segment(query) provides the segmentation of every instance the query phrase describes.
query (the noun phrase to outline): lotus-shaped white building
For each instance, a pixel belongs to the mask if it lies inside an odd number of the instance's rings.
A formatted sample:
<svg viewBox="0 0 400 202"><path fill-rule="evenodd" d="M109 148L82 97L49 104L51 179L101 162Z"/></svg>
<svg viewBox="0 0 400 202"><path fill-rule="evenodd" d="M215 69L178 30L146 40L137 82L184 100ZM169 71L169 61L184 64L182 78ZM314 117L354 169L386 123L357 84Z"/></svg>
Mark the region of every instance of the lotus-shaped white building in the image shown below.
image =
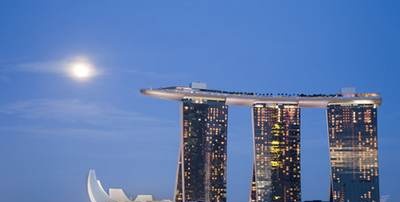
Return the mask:
<svg viewBox="0 0 400 202"><path fill-rule="evenodd" d="M122 189L111 188L109 189L109 193L106 192L102 186L100 181L97 178L94 170L90 170L89 173L87 181L87 189L89 197L91 202L173 202L169 200L164 200L158 201L154 200L152 195L138 195L134 200L130 200L126 195Z"/></svg>

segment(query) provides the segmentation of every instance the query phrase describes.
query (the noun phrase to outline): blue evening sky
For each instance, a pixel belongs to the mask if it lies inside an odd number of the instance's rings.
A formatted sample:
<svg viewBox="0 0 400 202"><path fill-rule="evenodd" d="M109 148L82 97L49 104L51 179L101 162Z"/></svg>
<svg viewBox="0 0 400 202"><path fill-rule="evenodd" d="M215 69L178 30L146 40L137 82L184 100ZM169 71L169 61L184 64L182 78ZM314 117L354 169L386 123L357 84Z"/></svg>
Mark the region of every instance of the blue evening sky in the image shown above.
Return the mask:
<svg viewBox="0 0 400 202"><path fill-rule="evenodd" d="M186 85L192 81L205 81L210 88L243 91L274 92L335 93L343 87L353 86L363 92L380 92L383 97L383 104L379 111L379 154L381 195L389 201L400 201L399 184L400 150L397 126L400 122L399 104L400 96L400 2L395 0L325 1L321 0L289 1L141 1L131 0L77 1L1 0L0 5L0 193L1 201L89 202L86 192L86 177L89 169L94 168L105 187L123 187L130 196L138 194L152 194L159 198L172 198L174 186L179 138L179 103L155 99L139 95L139 88ZM329 199L329 168L325 111L321 109L303 109L302 114L302 199ZM243 202L248 200L251 169L252 141L250 109L245 107L231 107L229 117L228 202ZM100 70L101 74L86 83L73 80L62 72L63 65L77 57L86 57Z"/></svg>

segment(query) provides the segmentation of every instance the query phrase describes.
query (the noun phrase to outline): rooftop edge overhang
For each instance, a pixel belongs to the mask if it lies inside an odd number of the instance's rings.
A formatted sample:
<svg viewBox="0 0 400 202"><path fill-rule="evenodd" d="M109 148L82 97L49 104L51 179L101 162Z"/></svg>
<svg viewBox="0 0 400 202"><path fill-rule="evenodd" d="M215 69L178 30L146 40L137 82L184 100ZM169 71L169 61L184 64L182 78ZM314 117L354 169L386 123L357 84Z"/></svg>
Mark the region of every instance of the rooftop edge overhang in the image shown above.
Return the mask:
<svg viewBox="0 0 400 202"><path fill-rule="evenodd" d="M227 105L252 106L254 104L260 103L273 104L293 104L298 105L303 108L325 108L331 104L368 104L381 105L381 97L375 93L364 93L365 96L351 96L347 97L339 96L315 96L311 97L301 96L271 96L249 95L230 94L214 92L206 92L185 87L180 88L182 89L171 89L173 88L165 89L141 89L140 92L144 95L162 99L179 101L183 99L195 99L218 100L224 100Z"/></svg>

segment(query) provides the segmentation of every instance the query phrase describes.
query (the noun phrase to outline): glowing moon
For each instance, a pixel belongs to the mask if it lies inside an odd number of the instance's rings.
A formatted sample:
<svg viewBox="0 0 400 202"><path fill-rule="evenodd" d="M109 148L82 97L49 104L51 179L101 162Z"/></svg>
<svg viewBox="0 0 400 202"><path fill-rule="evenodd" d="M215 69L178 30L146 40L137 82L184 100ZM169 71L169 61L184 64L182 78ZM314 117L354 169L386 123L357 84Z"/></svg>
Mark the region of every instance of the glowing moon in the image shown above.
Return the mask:
<svg viewBox="0 0 400 202"><path fill-rule="evenodd" d="M69 69L69 73L71 77L77 80L84 81L88 80L94 76L96 75L96 70L93 66L93 65L86 61L77 61L71 63Z"/></svg>

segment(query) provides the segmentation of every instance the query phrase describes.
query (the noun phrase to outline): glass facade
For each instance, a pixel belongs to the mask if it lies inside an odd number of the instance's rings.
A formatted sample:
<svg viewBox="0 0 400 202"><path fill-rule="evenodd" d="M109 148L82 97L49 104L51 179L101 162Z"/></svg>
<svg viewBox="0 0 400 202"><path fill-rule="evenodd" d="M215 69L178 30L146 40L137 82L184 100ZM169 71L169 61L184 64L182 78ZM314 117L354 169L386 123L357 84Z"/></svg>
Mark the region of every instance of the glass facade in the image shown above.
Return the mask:
<svg viewBox="0 0 400 202"><path fill-rule="evenodd" d="M181 86L176 86L154 89L142 89L141 92L145 95L182 102L182 128L174 200L176 202L213 202L226 201L226 189L227 133L228 105L252 106L254 156L249 201L254 202L276 201L283 202L301 202L300 163L300 108L326 108L328 126L331 172L330 195L330 202L379 202L377 134L377 108L382 102L381 96L377 93L356 93L354 88L344 88L341 93L329 94L306 94L266 93L243 92L207 89L205 84L199 83L192 83L191 87Z"/></svg>
<svg viewBox="0 0 400 202"><path fill-rule="evenodd" d="M377 141L377 110L376 106L371 104L365 105L346 105L330 104L327 109L331 170L331 202L379 202L378 162Z"/></svg>
<svg viewBox="0 0 400 202"><path fill-rule="evenodd" d="M177 202L183 202L183 195L182 178L182 153L180 149L179 156L178 165L177 169L176 184L176 188L174 197L174 201Z"/></svg>
<svg viewBox="0 0 400 202"><path fill-rule="evenodd" d="M175 202L226 202L226 174L227 152L227 131L228 107L224 101L210 100L184 99L182 102L182 138L179 164L177 174L177 186L175 194Z"/></svg>
<svg viewBox="0 0 400 202"><path fill-rule="evenodd" d="M250 196L250 202L269 202L273 201L286 202L301 202L300 165L300 109L298 105L280 104L276 105L258 104L253 104L253 112L254 151L253 178Z"/></svg>

